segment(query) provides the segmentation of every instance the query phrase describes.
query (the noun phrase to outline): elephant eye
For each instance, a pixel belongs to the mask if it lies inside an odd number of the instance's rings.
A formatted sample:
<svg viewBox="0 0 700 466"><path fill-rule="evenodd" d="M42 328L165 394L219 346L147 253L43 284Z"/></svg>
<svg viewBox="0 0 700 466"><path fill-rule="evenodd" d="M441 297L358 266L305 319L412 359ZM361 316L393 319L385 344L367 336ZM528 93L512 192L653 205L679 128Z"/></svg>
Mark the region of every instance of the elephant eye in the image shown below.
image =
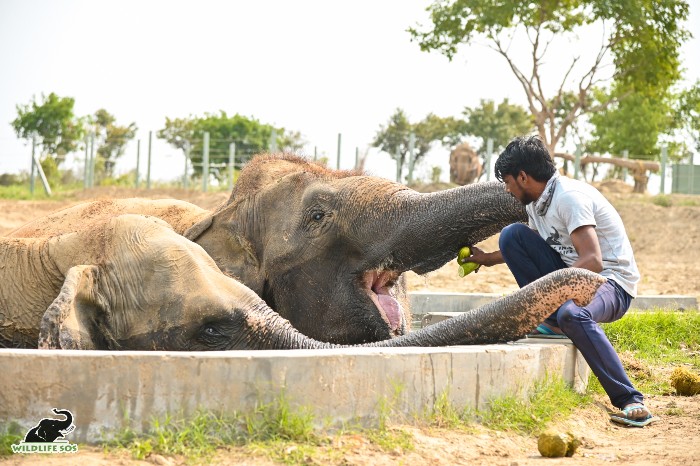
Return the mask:
<svg viewBox="0 0 700 466"><path fill-rule="evenodd" d="M311 218L315 221L319 221L323 219L324 217L324 213L322 212L316 212L312 214Z"/></svg>
<svg viewBox="0 0 700 466"><path fill-rule="evenodd" d="M218 337L222 336L221 332L215 327L210 325L208 325L204 327L203 331L204 335L211 337Z"/></svg>

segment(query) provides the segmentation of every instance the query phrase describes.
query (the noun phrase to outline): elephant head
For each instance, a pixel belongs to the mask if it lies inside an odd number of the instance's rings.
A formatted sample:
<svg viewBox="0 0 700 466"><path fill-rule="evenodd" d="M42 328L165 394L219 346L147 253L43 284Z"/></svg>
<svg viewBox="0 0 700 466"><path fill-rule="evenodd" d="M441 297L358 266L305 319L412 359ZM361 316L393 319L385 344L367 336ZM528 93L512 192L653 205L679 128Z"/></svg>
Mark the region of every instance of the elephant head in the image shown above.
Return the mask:
<svg viewBox="0 0 700 466"><path fill-rule="evenodd" d="M357 172L332 170L291 155L265 155L254 158L242 171L231 197L210 216L194 225L184 234L204 247L225 273L237 277L301 332L311 337L332 343L353 344L383 340L408 333L410 326L410 311L402 281L404 272L411 270L421 274L437 269L456 256L460 246L477 243L497 233L506 225L527 220L523 206L506 193L501 182L481 183L428 194L418 193L403 185Z"/></svg>
<svg viewBox="0 0 700 466"><path fill-rule="evenodd" d="M63 438L66 434L71 432L74 428L73 423L73 417L71 412L67 410L61 410L53 408L53 412L58 415L63 415L67 418L64 420L49 418L42 418L38 425L29 430L24 438L24 442L52 442L59 438Z"/></svg>

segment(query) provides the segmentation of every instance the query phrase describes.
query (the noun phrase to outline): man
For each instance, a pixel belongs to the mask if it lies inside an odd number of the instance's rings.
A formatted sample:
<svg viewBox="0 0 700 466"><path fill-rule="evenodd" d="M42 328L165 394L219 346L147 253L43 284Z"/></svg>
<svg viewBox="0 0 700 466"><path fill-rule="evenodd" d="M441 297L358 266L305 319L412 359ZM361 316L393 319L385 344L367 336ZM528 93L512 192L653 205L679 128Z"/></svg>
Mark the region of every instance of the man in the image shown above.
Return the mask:
<svg viewBox="0 0 700 466"><path fill-rule="evenodd" d="M553 271L567 267L580 267L600 274L609 280L599 288L593 301L585 307L578 307L570 299L535 329L532 336L567 336L582 354L608 395L612 404L623 411L612 420L630 425L643 426L655 420L643 402L643 395L633 387L614 349L597 322L610 322L620 319L628 309L637 291L637 284L640 278L629 240L619 214L600 192L588 184L559 175L547 148L538 137L515 138L499 156L495 165L496 178L505 183L505 189L526 206L530 225L512 224L502 230L499 240L499 251L487 253L473 246L471 256L462 260L488 266L506 262L520 288Z"/></svg>

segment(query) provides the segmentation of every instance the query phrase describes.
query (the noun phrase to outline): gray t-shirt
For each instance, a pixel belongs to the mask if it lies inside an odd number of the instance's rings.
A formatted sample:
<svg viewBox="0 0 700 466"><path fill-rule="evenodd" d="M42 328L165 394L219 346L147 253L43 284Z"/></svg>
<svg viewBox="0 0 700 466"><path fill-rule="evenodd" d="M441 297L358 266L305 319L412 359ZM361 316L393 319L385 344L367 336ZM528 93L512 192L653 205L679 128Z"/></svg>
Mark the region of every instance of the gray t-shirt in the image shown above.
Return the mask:
<svg viewBox="0 0 700 466"><path fill-rule="evenodd" d="M537 213L538 203L542 203L543 196L526 206L529 219L529 226L538 232L547 243L560 254L564 263L570 266L578 259L578 255L572 243L570 233L582 226L591 225L595 227L602 255L602 276L613 280L633 297L637 295L637 287L640 277L631 246L621 218L616 210L598 190L586 183L558 175L554 181L555 185L550 204L543 216Z"/></svg>

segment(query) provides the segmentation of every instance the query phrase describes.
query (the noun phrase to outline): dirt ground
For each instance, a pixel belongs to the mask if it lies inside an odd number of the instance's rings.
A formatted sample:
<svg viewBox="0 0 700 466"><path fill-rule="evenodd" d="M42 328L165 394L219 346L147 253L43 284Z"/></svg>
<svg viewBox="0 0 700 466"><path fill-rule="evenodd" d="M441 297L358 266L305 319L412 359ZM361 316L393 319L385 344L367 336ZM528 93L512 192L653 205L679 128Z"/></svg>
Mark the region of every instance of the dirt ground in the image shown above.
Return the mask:
<svg viewBox="0 0 700 466"><path fill-rule="evenodd" d="M652 465L657 466L700 465L700 396L684 397L668 394L649 396L647 402L653 412L661 417L661 421L645 428L624 428L609 422L603 406L609 406L607 399L600 398L600 406L582 410L560 425L561 429L571 431L583 440L583 445L573 458L546 459L538 454L535 437L489 430L477 427L467 431L409 426L399 427L412 433L415 450L385 452L361 436L351 435L338 438L333 445L341 452L325 461L309 460L308 464L377 465L484 465L488 466L563 465ZM650 196L630 193L632 188L612 181L599 187L620 213L626 226L642 276L639 292L644 295L690 295L700 299L700 262L695 254L700 243L700 197L670 195L672 206L666 207L652 203ZM24 201L0 200L0 236L39 216L87 199L122 197L178 198L192 202L205 208L212 208L226 199L227 193L204 194L180 189L141 191L111 188L83 191L70 200ZM410 291L440 291L506 294L518 288L505 266L485 268L464 278L458 277L456 261L423 277L409 274ZM0 460L0 464L26 465L45 464L129 465L146 464L174 465L187 463L184 459L153 455L143 462L115 453L106 454L99 449L82 446L77 456L16 456ZM213 464L276 464L262 456L253 456L242 448L218 452L213 460ZM497 238L491 238L478 246L491 251L497 247Z"/></svg>

